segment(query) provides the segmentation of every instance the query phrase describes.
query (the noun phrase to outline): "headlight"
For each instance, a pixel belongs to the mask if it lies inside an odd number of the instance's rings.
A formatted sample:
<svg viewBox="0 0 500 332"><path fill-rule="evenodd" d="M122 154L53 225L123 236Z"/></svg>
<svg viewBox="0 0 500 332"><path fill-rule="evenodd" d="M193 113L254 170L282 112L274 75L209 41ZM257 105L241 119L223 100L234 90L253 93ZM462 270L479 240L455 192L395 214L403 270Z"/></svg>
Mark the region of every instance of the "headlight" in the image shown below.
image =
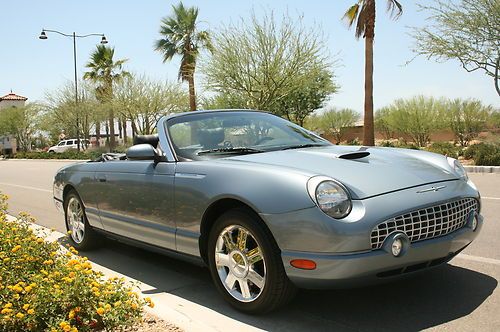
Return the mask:
<svg viewBox="0 0 500 332"><path fill-rule="evenodd" d="M447 157L448 164L450 165L450 166L459 177L462 178L467 181L468 179L467 173L465 169L459 161L453 158Z"/></svg>
<svg viewBox="0 0 500 332"><path fill-rule="evenodd" d="M313 200L322 211L333 218L337 219L341 219L347 216L351 212L352 204L350 196L346 188L341 184L330 178L322 176L318 176L310 179L308 183L308 188L309 194Z"/></svg>

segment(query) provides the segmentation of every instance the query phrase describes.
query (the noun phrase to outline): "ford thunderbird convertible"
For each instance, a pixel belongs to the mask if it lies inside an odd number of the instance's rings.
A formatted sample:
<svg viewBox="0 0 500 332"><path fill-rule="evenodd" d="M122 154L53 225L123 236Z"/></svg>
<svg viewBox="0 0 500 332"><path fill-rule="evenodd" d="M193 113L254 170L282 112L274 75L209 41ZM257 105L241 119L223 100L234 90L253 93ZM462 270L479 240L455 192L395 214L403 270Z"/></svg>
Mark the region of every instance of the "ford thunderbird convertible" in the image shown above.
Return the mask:
<svg viewBox="0 0 500 332"><path fill-rule="evenodd" d="M126 154L103 154L99 159L67 166L56 173L53 189L54 202L64 214L72 245L81 250L91 249L109 237L154 250L197 261L208 266L216 288L231 305L244 312L261 313L276 309L291 299L297 288L332 288L386 281L423 271L447 262L469 245L476 237L482 226L480 195L458 160L429 152L389 148L333 145L314 133L272 114L246 110L219 110L190 112L165 116L157 123L157 135L137 136Z"/></svg>

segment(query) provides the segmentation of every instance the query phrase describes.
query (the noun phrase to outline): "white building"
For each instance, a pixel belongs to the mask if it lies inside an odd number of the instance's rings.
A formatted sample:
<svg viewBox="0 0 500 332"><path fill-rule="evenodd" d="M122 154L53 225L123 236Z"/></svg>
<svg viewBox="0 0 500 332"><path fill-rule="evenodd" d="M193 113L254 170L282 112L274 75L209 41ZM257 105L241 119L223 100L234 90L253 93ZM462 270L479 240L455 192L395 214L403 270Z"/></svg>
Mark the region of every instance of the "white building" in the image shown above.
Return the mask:
<svg viewBox="0 0 500 332"><path fill-rule="evenodd" d="M5 109L13 107L24 107L25 103L28 98L12 93L10 93L0 98L0 113ZM17 146L15 138L11 136L0 136L0 154L6 155L13 154L17 152Z"/></svg>

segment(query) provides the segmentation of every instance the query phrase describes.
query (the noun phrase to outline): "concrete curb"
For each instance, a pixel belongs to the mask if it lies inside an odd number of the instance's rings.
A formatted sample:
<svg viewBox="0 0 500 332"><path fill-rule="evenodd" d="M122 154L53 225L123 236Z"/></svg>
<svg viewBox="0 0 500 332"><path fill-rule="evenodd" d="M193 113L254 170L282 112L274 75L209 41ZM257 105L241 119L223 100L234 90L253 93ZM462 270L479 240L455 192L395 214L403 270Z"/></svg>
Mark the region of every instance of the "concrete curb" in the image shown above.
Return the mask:
<svg viewBox="0 0 500 332"><path fill-rule="evenodd" d="M500 166L464 166L465 170L470 173L500 173Z"/></svg>
<svg viewBox="0 0 500 332"><path fill-rule="evenodd" d="M92 263L93 269L102 272L106 278L116 277L123 278L128 282L134 283L137 287L139 296L143 297L150 297L155 305L154 308L145 307L145 311L159 318L180 328L185 331L204 332L229 331L263 331L232 318L228 317L213 310L170 293L166 292L162 292L151 294L156 288L140 281L114 271L96 263L89 259ZM65 234L58 232L37 224L32 224L30 226L37 235L42 237L49 242L54 242L66 236ZM7 215L7 221L17 221L17 218ZM61 250L68 251L65 247L61 245Z"/></svg>

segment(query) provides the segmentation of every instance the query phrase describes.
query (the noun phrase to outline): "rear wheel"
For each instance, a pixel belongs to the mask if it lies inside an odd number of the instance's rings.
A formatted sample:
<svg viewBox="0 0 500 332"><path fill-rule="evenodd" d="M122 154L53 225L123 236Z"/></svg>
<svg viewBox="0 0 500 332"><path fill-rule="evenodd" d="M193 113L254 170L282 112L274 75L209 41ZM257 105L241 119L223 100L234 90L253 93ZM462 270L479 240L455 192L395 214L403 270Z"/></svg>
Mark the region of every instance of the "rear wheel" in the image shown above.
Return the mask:
<svg viewBox="0 0 500 332"><path fill-rule="evenodd" d="M72 246L79 250L86 250L94 248L99 245L100 236L92 228L89 224L86 216L84 207L82 202L76 191L72 190L66 195L64 203L65 213L66 227L70 234L69 239Z"/></svg>
<svg viewBox="0 0 500 332"><path fill-rule="evenodd" d="M209 268L216 287L230 304L239 310L250 313L264 313L274 310L287 303L295 293L295 289L285 274L278 247L271 235L254 214L242 209L235 209L226 213L219 218L214 225L209 236L208 251Z"/></svg>

